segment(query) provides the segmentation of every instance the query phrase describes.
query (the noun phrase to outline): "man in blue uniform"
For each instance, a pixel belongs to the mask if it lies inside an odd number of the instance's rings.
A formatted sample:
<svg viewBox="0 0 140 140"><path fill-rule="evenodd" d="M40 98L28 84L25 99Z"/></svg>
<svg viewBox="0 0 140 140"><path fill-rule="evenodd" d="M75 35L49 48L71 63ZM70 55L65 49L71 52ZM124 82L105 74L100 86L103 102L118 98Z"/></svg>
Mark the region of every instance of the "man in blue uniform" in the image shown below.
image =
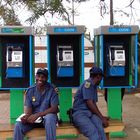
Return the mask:
<svg viewBox="0 0 140 140"><path fill-rule="evenodd" d="M36 119L40 118L39 117L43 118L43 120L42 124L44 125L46 132L46 140L56 140L56 128L57 118L58 106L59 102L58 100L58 96L54 88L51 84L47 82L48 78L48 70L46 69L38 69L37 73L36 74L36 84L31 87L29 87L26 93L25 100L25 114L21 119L21 121L17 122L15 126L14 135L14 140L23 140L24 138L24 134L33 128L41 126L41 124L39 124L35 123Z"/></svg>
<svg viewBox="0 0 140 140"><path fill-rule="evenodd" d="M73 111L73 121L75 125L76 126L77 126L84 135L84 136L88 137L89 140L106 140L106 138L103 127L107 127L108 125L108 118L102 115L97 106L96 103L98 101L97 92L97 87L102 79L103 75L102 69L101 69L97 67L92 67L90 70L90 78L84 81L79 88L74 98Z"/></svg>

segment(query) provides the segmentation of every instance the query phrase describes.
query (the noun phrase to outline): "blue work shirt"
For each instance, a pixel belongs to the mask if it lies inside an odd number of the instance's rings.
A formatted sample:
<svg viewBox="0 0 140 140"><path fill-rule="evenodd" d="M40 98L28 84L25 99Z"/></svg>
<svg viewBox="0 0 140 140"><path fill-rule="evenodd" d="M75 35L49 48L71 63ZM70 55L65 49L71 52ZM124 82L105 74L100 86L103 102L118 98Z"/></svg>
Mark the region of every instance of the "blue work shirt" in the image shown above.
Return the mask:
<svg viewBox="0 0 140 140"><path fill-rule="evenodd" d="M73 109L74 113L76 111L84 110L83 111L89 110L89 109L86 103L86 100L90 99L94 101L95 102L99 101L98 100L97 93L97 86L95 85L94 84L92 79L90 78L86 80L81 85L77 91L75 96L74 98Z"/></svg>
<svg viewBox="0 0 140 140"><path fill-rule="evenodd" d="M57 95L56 91L55 91L53 86L49 83L47 82L45 86L46 86L46 88L44 92L42 93L39 92L36 85L33 86L28 89L26 93L25 103L25 107L26 106L30 108L32 108L33 112L33 114L35 113L42 112L49 108L50 107L52 106L50 105L58 105L59 103L58 95Z"/></svg>

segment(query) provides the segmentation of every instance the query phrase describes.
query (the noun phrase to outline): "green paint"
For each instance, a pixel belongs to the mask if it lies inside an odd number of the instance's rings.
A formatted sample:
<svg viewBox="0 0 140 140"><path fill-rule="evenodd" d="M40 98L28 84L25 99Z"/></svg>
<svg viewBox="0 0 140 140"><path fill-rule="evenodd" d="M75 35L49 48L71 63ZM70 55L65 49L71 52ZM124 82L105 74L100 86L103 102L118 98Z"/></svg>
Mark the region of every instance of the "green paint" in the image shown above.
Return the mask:
<svg viewBox="0 0 140 140"><path fill-rule="evenodd" d="M0 87L2 87L2 46L0 41ZM1 40L0 40L1 41Z"/></svg>
<svg viewBox="0 0 140 140"><path fill-rule="evenodd" d="M134 55L134 48L130 47L133 46L132 41L132 36L129 41L129 57L130 55L129 59L129 63L130 61L129 66L129 85L132 86L133 84L133 80L132 80L133 78L132 73L133 73L132 62L133 64L132 60L133 62L132 58Z"/></svg>
<svg viewBox="0 0 140 140"><path fill-rule="evenodd" d="M59 96L60 110L60 117L63 122L68 122L69 121L69 117L67 113L67 112L72 106L72 89L70 88L61 88L60 91Z"/></svg>
<svg viewBox="0 0 140 140"><path fill-rule="evenodd" d="M108 116L112 119L117 119L121 120L122 118L122 108L121 93L121 89L119 88L109 88L108 91L107 95L108 97Z"/></svg>
<svg viewBox="0 0 140 140"><path fill-rule="evenodd" d="M69 139L78 138L80 136L78 135L72 134L74 135L66 135L56 136L57 139ZM24 139L25 140L29 140L29 138L25 136ZM8 138L5 140L13 140L13 138ZM45 139L45 136L44 137Z"/></svg>
<svg viewBox="0 0 140 140"><path fill-rule="evenodd" d="M29 138L25 136L24 139L25 140L29 140ZM13 138L6 138L6 140L13 140Z"/></svg>
<svg viewBox="0 0 140 140"><path fill-rule="evenodd" d="M108 95L107 93L108 99L108 115L111 119L115 119L122 120L122 104L121 93L122 95L121 90L121 88L109 88L108 91ZM125 137L126 135L126 133L122 131L123 132L116 132L110 133L110 137Z"/></svg>
<svg viewBox="0 0 140 140"><path fill-rule="evenodd" d="M6 140L13 140L13 138L6 138Z"/></svg>
<svg viewBox="0 0 140 140"><path fill-rule="evenodd" d="M16 90L12 89L11 91L10 89L10 122L11 124L15 123L16 118L23 113L23 107L24 109L23 105L24 97L23 90Z"/></svg>
<svg viewBox="0 0 140 140"><path fill-rule="evenodd" d="M33 77L31 82L32 82L33 85L35 82L35 73L34 75L35 71L35 59L34 52L35 52L34 48L35 50L34 45L34 37L32 35L32 47L31 45L32 52L31 57L32 55L32 65L31 63L32 69L32 77Z"/></svg>
<svg viewBox="0 0 140 140"><path fill-rule="evenodd" d="M132 86L133 84L133 78L131 73L129 76L129 85Z"/></svg>
<svg viewBox="0 0 140 140"><path fill-rule="evenodd" d="M57 139L67 139L78 138L80 136L76 135L63 135L61 136L57 136Z"/></svg>
<svg viewBox="0 0 140 140"><path fill-rule="evenodd" d="M128 135L123 131L119 131L121 132L114 132L110 133L110 137L112 138L121 137L119 138L125 137Z"/></svg>
<svg viewBox="0 0 140 140"><path fill-rule="evenodd" d="M1 31L3 33L24 33L24 31L25 33L24 28L12 28L8 27L10 28L2 28Z"/></svg>
<svg viewBox="0 0 140 140"><path fill-rule="evenodd" d="M95 58L96 56L97 66L100 66L100 36L96 36L95 39L95 53L96 55Z"/></svg>

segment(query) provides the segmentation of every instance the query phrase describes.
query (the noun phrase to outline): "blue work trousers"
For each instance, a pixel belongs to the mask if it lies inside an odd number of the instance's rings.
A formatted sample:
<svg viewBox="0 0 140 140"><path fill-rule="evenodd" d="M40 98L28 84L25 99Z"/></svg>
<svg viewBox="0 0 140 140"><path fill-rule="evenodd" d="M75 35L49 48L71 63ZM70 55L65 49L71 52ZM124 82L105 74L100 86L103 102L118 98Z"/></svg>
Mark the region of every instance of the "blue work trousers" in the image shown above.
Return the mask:
<svg viewBox="0 0 140 140"><path fill-rule="evenodd" d="M46 140L56 140L56 130L57 116L54 114L46 114L48 115L44 116L44 119L42 127L44 125L46 132ZM33 124L28 124L30 123L26 124L23 124L22 122L18 122L15 124L14 135L14 140L22 140L24 139L24 135L29 131L33 129L33 128L40 127L40 125L35 123Z"/></svg>
<svg viewBox="0 0 140 140"><path fill-rule="evenodd" d="M84 136L88 137L89 140L106 140L106 136L104 130L103 125L101 120L97 115L93 114L89 111L76 111L73 115L73 121L76 127L77 126L81 132Z"/></svg>

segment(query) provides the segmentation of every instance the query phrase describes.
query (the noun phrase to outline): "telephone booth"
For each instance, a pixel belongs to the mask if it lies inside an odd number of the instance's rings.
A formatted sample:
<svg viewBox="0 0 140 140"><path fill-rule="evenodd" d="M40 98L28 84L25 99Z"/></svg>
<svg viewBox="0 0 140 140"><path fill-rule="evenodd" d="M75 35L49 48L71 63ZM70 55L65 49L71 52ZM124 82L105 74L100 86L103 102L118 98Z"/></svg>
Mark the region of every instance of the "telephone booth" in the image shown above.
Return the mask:
<svg viewBox="0 0 140 140"><path fill-rule="evenodd" d="M121 88L132 88L137 86L138 84L138 75L137 77L138 71L138 34L139 30L138 26L101 26L100 28L96 29L95 30L95 46L95 63L102 68L105 74L105 76L102 82L101 87L104 88L112 88L116 87Z"/></svg>
<svg viewBox="0 0 140 140"><path fill-rule="evenodd" d="M72 88L74 87L78 87L80 84L84 79L84 30L85 30L84 26L50 26L47 28L48 48L48 60L49 80L58 87L60 88L60 118L64 121L68 121L69 119L68 115L67 113L68 109L72 107Z"/></svg>
<svg viewBox="0 0 140 140"><path fill-rule="evenodd" d="M137 87L138 83L138 37L139 27L134 25L135 26L102 26L94 30L94 40L95 64L103 69L104 75L105 75L101 83L100 87L105 89L107 97L108 111L108 116L113 119L117 119L122 120L122 97L124 93L124 89L127 88L133 88ZM126 135L122 132L118 133L114 133L114 135L119 136L124 136Z"/></svg>
<svg viewBox="0 0 140 140"><path fill-rule="evenodd" d="M33 31L31 27L13 26L4 26L0 27L0 90L10 90L10 113L11 123L14 123L16 118L23 112L23 90L29 87L34 81L34 52L33 41L34 43Z"/></svg>

